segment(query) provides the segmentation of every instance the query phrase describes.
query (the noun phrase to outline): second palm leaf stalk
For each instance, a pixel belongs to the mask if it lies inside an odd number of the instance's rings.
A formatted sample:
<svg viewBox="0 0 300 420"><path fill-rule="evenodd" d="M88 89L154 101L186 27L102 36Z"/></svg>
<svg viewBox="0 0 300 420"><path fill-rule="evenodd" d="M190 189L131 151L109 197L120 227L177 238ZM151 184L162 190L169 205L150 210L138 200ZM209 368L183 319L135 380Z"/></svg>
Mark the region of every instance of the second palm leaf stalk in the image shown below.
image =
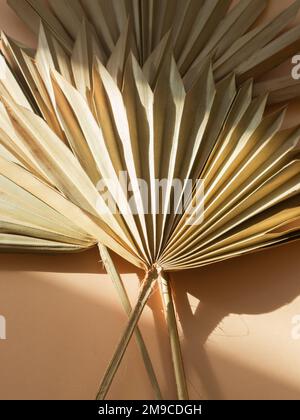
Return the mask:
<svg viewBox="0 0 300 420"><path fill-rule="evenodd" d="M129 317L132 311L132 307L127 293L121 278L117 270L108 250L104 245L98 244L98 246L102 262L114 285L121 301L123 308ZM163 400L162 395L154 369L147 348L140 330L138 325L135 330L135 336L136 342L138 346L150 381L156 398L158 400Z"/></svg>
<svg viewBox="0 0 300 420"><path fill-rule="evenodd" d="M130 312L131 306L126 291L118 273L115 268L112 260L106 248L99 245L100 254L107 271L113 279L122 300L124 308L129 316L129 321L106 371L103 377L96 399L101 400L105 399L124 355L131 338L134 332L151 382L157 399L162 399L161 393L147 349L137 325L146 304L153 291L155 284L159 284L169 336L172 356L172 360L176 382L178 400L189 400L182 357L178 330L177 325L173 298L169 278L159 267L153 266L147 273L141 287L139 297L134 309ZM123 299L126 294L127 298Z"/></svg>

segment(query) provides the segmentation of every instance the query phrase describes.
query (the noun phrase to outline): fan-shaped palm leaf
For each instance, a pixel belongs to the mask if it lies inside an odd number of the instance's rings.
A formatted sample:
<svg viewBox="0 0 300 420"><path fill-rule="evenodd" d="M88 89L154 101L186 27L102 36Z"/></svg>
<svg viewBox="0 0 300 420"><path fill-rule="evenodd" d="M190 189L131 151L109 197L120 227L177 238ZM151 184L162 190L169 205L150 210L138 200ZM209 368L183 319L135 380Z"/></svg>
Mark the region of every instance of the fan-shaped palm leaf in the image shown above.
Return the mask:
<svg viewBox="0 0 300 420"><path fill-rule="evenodd" d="M253 25L269 4L269 0L240 0L233 6L233 0L114 0L110 1L102 0L49 0L50 10L46 5L44 0L8 0L8 2L35 33L38 33L40 18L66 51L71 53L83 20L89 21L93 29L93 36L97 39L103 62L108 61L129 17L130 21L129 28L132 48L140 65L145 65L151 53L166 46L167 37L172 46L179 71L184 78L185 85L189 87L194 83L205 59L211 57L213 64L215 79L219 80L227 76L233 71L237 74L239 83L252 77L258 77L299 51L300 45L299 36L300 26L292 28L282 33L296 16L300 6L300 1L297 0L272 20L262 24ZM285 94L280 96L285 100L294 97L295 92L286 87Z"/></svg>
<svg viewBox="0 0 300 420"><path fill-rule="evenodd" d="M201 9L195 1L161 1L98 2L94 1L50 1L54 14L39 1L27 0L23 2L11 2L19 12L21 7L33 29L38 15L46 24L40 28L37 53L22 48L2 34L3 59L0 86L0 176L1 248L14 250L72 252L100 244L103 258L107 261L106 246L146 272L139 300L130 317L129 324L105 375L98 397L105 396L155 282L159 277L168 320L179 398L186 398L187 394L172 298L166 272L194 268L295 239L299 234L299 165L298 154L299 128L280 131L285 109L265 115L267 96L253 97L253 82L246 80L271 68L299 47L298 28L279 34L300 7L299 0L269 24L247 31L265 6L265 2L242 1L226 15L231 1L204 1ZM155 180L165 179L164 198L159 212L154 211L159 203ZM129 200L119 175L122 171L127 174L132 194ZM150 210L145 212L145 200L138 180L146 181L148 188L147 200ZM181 204L190 179L194 187L181 210ZM180 195L174 194L174 181L179 181L183 187ZM117 211L113 213L107 202L107 198L116 203ZM108 268L120 287L118 276L108 263ZM103 181L108 191L99 190L98 181ZM204 190L195 188L199 179L203 180Z"/></svg>

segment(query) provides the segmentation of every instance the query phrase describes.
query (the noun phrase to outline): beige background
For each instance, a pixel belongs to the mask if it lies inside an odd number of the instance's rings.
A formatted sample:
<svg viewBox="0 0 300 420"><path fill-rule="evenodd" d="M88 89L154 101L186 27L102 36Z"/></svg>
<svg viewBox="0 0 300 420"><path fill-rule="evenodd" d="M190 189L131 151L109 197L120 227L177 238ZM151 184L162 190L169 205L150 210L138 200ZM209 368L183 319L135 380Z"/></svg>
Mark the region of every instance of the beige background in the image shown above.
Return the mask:
<svg viewBox="0 0 300 420"><path fill-rule="evenodd" d="M204 269L172 275L181 329L182 345L191 398L225 399L300 398L300 340L294 340L291 335L293 317L300 314L300 242L225 262ZM126 322L116 294L108 276L104 273L96 251L79 255L61 256L0 255L0 314L7 318L7 341L0 341L0 399L94 399L97 386ZM168 343L161 309L159 293L155 292L142 318L141 327L152 355L165 398L175 398ZM117 399L142 398L153 398L152 391L133 340L108 397ZM34 43L34 38L7 7L5 0L0 0L0 28L26 43ZM116 257L118 267L134 301L137 295L140 273ZM269 18L292 1L270 0L270 6L263 19ZM299 117L300 102L294 101L285 125L296 124ZM285 72L291 65L285 64Z"/></svg>

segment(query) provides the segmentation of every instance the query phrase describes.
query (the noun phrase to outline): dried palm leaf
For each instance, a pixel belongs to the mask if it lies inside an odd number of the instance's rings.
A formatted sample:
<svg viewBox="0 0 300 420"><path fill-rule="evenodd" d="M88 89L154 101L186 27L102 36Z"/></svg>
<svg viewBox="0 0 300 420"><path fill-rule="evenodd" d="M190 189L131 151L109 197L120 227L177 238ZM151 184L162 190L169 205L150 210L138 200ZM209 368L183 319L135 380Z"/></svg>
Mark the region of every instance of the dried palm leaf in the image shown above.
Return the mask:
<svg viewBox="0 0 300 420"><path fill-rule="evenodd" d="M108 270L118 285L126 312L130 311L126 294L106 252L105 246L147 272L138 301L131 313L128 325L102 382L98 395L99 399L105 397L145 305L155 284L159 280L169 329L173 361L179 399L188 398L173 301L167 272L195 268L296 239L299 235L300 201L299 127L281 131L285 109L266 115L267 95L253 98L253 82L246 79L265 71L298 48L298 28L277 36L299 9L300 1L296 2L270 24L247 31L264 7L265 2L242 1L227 13L231 1L200 1L176 1L176 5L168 1L78 1L51 2L53 14L38 0L10 1L34 27L38 16L42 21L37 52L22 48L3 34L0 88L0 190L0 248L7 250L73 252L99 245ZM147 354L144 359L153 384L160 392ZM163 199L161 204L155 180L165 180ZM146 199L140 187L142 179L148 187ZM175 194L175 185L179 182L182 187L180 194ZM127 173L126 185L118 176ZM138 338L142 354L145 350L143 342ZM131 198L126 195L130 183ZM249 60L245 62L245 47Z"/></svg>
<svg viewBox="0 0 300 420"><path fill-rule="evenodd" d="M190 87L195 81L205 59L211 56L216 80L223 79L233 71L239 75L237 82L241 83L251 77L258 77L299 51L299 26L282 33L299 12L300 1L296 0L280 14L267 23L253 26L268 4L268 0L240 0L232 8L232 0L114 0L110 1L102 0L49 0L50 10L44 0L7 0L10 5L36 34L39 30L39 20L41 19L54 36L61 44L67 52L71 53L83 19L90 22L104 61L109 59L120 36L130 19L129 29L134 51L139 64L143 66L153 52L166 47L165 36L169 37L180 73L184 78L185 86Z"/></svg>
<svg viewBox="0 0 300 420"><path fill-rule="evenodd" d="M264 81L256 84L254 90L254 95L259 96L268 93L268 105L276 104L289 101L294 99L300 96L300 82L299 80L284 76L282 77Z"/></svg>
<svg viewBox="0 0 300 420"><path fill-rule="evenodd" d="M95 240L95 233L102 235L101 223L92 217L91 221L78 207L69 207L70 203L59 194L54 182L49 178L47 166L43 169L43 163L39 164L27 143L25 132L19 138L17 126L12 123L12 115L7 110L18 105L24 106L23 112L28 110L44 117L50 127L44 126L45 132L53 135L51 128L58 135L57 140L66 144L67 156L80 156L80 161L90 177L96 182L99 178L91 152L94 143L86 144L86 138L80 133L80 129L67 106L63 97L55 98L55 88L59 89L51 79L51 72L57 68L69 82L75 83L76 78L80 81L81 67L72 67L70 57L66 56L54 39L41 27L39 38L39 46L34 58L29 60L26 52L2 34L2 48L4 53L15 72L15 79L5 61L1 57L1 91L3 95L0 114L1 127L0 158L7 161L0 167L4 170L5 163L14 162L18 169L24 169L35 177L29 181L29 188L10 183L7 177L1 177L6 186L6 190L1 189L1 211L0 244L1 250L26 252L78 252L98 244L102 260L116 287L126 313L130 314L131 306L124 286L105 247ZM160 388L141 332L137 328L135 332L137 343L140 349L144 363L156 397L162 399ZM90 189L97 194L97 190L76 161L75 165L80 168L81 175L88 183ZM32 183L36 183L39 179L42 183L36 185L44 193L35 198ZM87 191L87 185L80 184L83 191ZM48 195L50 201L44 202L42 198ZM70 212L68 217L63 216L63 211ZM59 103L62 107L62 117L59 113ZM86 234L86 229L91 229L92 235ZM72 222L73 217L78 220L78 224ZM53 190L47 193L49 186ZM137 258L136 263L142 265ZM17 79L22 89L16 83ZM80 212L83 218L80 222Z"/></svg>

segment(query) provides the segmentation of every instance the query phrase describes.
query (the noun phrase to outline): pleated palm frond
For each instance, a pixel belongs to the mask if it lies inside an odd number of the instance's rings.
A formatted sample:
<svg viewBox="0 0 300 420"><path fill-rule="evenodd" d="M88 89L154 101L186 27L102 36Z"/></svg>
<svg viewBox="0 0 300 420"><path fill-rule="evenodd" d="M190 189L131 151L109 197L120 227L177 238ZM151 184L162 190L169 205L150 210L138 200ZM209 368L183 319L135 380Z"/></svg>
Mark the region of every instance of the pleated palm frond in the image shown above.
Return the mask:
<svg viewBox="0 0 300 420"><path fill-rule="evenodd" d="M250 78L257 78L300 51L300 25L290 28L290 24L299 11L300 1L297 0L273 19L263 24L256 23L270 2L269 0L240 0L234 4L233 0L65 0L49 0L49 8L44 0L8 0L9 4L28 25L34 33L38 33L40 18L66 51L71 53L83 20L88 21L94 37L97 41L103 62L109 59L120 36L129 19L130 36L134 53L141 66L145 64L152 52L171 43L179 71L184 79L185 86L190 87L195 81L205 59L211 56L215 80L221 80L234 71L237 76L237 82L241 83ZM287 85L283 99L290 99L296 95ZM278 82L275 78L274 85L275 90Z"/></svg>
<svg viewBox="0 0 300 420"><path fill-rule="evenodd" d="M254 95L259 96L264 94L268 94L268 104L272 105L281 103L286 102L299 97L300 95L300 82L299 78L295 79L289 76L284 76L279 78L263 81L256 84L254 90Z"/></svg>
<svg viewBox="0 0 300 420"><path fill-rule="evenodd" d="M187 92L172 54L167 54L158 65L154 56L151 64L142 69L133 54L125 55L126 35L122 36L106 68L96 56L89 68L87 31L84 24L71 60L59 51L52 51L47 39L58 44L41 29L38 49L34 58L2 35L3 50L15 73L16 79L7 64L2 60L3 74L0 85L1 105L1 181L3 193L1 204L1 246L6 248L23 247L31 249L72 251L88 248L101 242L139 267L148 268L156 264L166 270L176 270L199 266L293 238L295 233L278 234L272 231L286 221L300 217L297 200L298 186L298 128L280 131L285 110L280 110L270 115L264 115L267 96L253 98L251 80L237 88L233 74L217 84L214 80L211 62L207 61L192 88ZM174 180L181 181L183 194L188 180L195 184L200 178L205 182L202 203L197 194L192 194L181 215L176 213L182 202L182 196L174 196ZM103 179L109 189L111 180L117 188L110 189L118 209L114 215L96 185ZM157 197L154 181L166 179L165 196L159 212L154 213ZM125 171L131 186L135 213L118 175ZM147 181L149 186L148 213L138 183L140 179ZM64 68L55 62L64 59ZM199 208L203 203L204 212L199 216Z"/></svg>
<svg viewBox="0 0 300 420"><path fill-rule="evenodd" d="M179 398L186 398L187 394L172 298L165 272L199 267L298 238L300 230L300 196L299 127L281 131L285 108L271 114L265 112L268 96L253 90L253 77L277 64L299 47L298 28L279 34L300 6L299 0L269 25L247 31L264 7L265 1L242 1L226 15L230 1L204 2L198 14L199 2L177 1L175 10L169 2L76 2L50 2L62 22L38 1L12 2L34 26L37 14L45 23L40 26L37 52L20 46L3 34L0 80L0 246L3 250L24 251L75 252L98 245L107 247L147 273L138 302L132 313L126 330L103 380L98 399L105 396L155 282L159 278L170 331L172 353ZM165 180L163 199L158 211L157 180ZM148 187L146 201L140 186L142 179ZM178 32L170 30L176 12ZM176 183L182 186L181 194L175 194ZM106 7L104 15L92 7ZM120 174L127 174L127 184L123 184ZM111 210L108 200L116 204L116 212ZM189 180L193 187L187 195ZM84 16L86 11L93 26ZM109 256L102 247L102 256Z"/></svg>

